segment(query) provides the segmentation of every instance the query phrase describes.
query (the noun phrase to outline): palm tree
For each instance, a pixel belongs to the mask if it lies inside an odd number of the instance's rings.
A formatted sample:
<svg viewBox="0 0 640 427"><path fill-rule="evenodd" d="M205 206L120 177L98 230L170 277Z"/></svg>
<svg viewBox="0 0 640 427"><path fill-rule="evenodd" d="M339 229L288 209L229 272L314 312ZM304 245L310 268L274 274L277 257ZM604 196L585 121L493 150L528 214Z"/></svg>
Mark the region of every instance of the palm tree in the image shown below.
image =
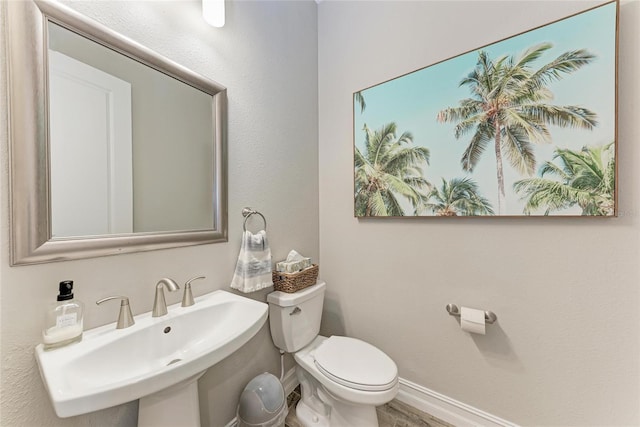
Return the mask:
<svg viewBox="0 0 640 427"><path fill-rule="evenodd" d="M549 42L528 47L520 56L504 56L492 61L485 51L480 51L475 69L460 82L460 86L468 86L472 97L461 100L459 106L447 108L438 113L437 120L441 122L457 122L455 133L456 140L473 130L473 135L461 159L462 166L465 171L472 172L489 143L493 141L496 162L498 189L498 212L503 215L506 209L504 188L503 155L511 165L522 174L532 175L536 169L533 143L550 142L549 124L564 127L591 129L596 125L596 114L580 106L558 106L547 103L554 98L548 85L592 62L596 57L583 49L566 52L536 70L532 70L532 63L553 46Z"/></svg>
<svg viewBox="0 0 640 427"><path fill-rule="evenodd" d="M429 150L424 147L411 145L413 141L412 135L406 131L396 139L397 124L390 123L375 131L370 130L365 124L365 149L362 153L356 146L355 151L355 204L356 216L404 216L404 211L400 202L399 196L406 198L416 210L422 206L427 198L425 192L431 188L422 173L422 167L429 163Z"/></svg>
<svg viewBox="0 0 640 427"><path fill-rule="evenodd" d="M457 178L447 181L443 178L441 187L432 189L428 195L429 201L426 206L437 216L458 216L493 215L494 212L489 201L480 195L477 183L469 178Z"/></svg>
<svg viewBox="0 0 640 427"><path fill-rule="evenodd" d="M558 211L577 205L582 209L582 215L613 215L615 206L615 147L613 142L604 146L590 147L584 147L579 152L566 149L555 149L553 160L559 160L559 164L547 161L541 168L540 177L521 180L514 183L514 191L525 195L521 198L528 198L524 213L529 214L539 209L545 209L545 216L554 211ZM552 175L559 179L547 179L544 175Z"/></svg>
<svg viewBox="0 0 640 427"><path fill-rule="evenodd" d="M360 91L354 93L354 102L357 102L359 105L361 110L361 114L366 108L366 103L364 97Z"/></svg>

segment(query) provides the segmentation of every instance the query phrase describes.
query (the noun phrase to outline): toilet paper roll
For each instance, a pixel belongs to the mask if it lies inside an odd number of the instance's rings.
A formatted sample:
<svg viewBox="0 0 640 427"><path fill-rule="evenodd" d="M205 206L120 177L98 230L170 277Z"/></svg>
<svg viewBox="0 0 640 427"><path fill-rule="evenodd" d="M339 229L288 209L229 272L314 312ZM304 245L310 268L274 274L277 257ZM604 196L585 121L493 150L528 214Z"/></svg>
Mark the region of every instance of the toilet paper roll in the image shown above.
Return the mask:
<svg viewBox="0 0 640 427"><path fill-rule="evenodd" d="M461 329L470 333L474 333L478 334L485 335L485 317L484 312L485 311L466 307L461 307Z"/></svg>

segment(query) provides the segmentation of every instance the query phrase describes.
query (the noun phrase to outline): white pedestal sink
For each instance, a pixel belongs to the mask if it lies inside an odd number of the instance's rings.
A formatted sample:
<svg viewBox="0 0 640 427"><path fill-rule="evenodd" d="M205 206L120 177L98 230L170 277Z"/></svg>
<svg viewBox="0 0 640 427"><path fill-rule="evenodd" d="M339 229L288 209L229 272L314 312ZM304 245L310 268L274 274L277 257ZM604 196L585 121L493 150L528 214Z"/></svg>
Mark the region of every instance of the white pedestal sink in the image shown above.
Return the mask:
<svg viewBox="0 0 640 427"><path fill-rule="evenodd" d="M139 426L177 426L172 417L178 417L180 426L199 426L197 380L206 370L243 346L266 322L268 310L267 304L220 290L197 298L194 306L183 308L177 304L170 307L167 316L153 318L149 312L135 317L135 325L125 329L115 330L115 323L86 331L81 342L57 349L44 351L42 345L36 346L36 355L41 375L57 415L62 418L83 414L140 399Z"/></svg>

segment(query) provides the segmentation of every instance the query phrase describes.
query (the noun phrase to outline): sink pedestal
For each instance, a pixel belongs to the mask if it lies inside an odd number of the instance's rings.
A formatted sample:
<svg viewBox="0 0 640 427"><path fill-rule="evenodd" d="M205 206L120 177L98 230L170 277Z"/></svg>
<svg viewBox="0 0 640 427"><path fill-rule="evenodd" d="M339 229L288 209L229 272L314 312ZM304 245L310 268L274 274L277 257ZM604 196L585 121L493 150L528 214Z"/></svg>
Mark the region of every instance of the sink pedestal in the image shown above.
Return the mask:
<svg viewBox="0 0 640 427"><path fill-rule="evenodd" d="M187 379L161 391L141 398L139 400L138 427L174 427L178 426L189 427L200 427L200 419L198 389L198 380L207 371L203 371Z"/></svg>

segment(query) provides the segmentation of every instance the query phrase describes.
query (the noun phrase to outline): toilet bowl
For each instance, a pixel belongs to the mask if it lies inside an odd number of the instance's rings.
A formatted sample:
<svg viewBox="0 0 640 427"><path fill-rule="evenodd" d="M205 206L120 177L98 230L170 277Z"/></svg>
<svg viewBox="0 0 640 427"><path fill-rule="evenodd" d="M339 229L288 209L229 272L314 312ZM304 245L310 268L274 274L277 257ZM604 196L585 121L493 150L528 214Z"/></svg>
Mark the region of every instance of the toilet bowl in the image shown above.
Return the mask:
<svg viewBox="0 0 640 427"><path fill-rule="evenodd" d="M319 336L307 346L293 355L297 363L296 374L300 382L303 395L297 410L298 419L305 425L340 426L378 426L375 407L391 401L398 393L398 379L396 364L382 352L368 343L352 338L337 336L327 337ZM307 403L318 399L323 405ZM308 390L305 397L305 385Z"/></svg>
<svg viewBox="0 0 640 427"><path fill-rule="evenodd" d="M391 401L398 393L398 375L396 363L383 352L374 346L359 339L340 336L325 337L318 335L325 287L324 281L317 284L295 293L272 292L267 298L270 308L270 326L274 343L285 352L293 353L296 364L296 375L301 385L302 395L295 413L303 426L332 427L376 427L378 423L375 407Z"/></svg>

